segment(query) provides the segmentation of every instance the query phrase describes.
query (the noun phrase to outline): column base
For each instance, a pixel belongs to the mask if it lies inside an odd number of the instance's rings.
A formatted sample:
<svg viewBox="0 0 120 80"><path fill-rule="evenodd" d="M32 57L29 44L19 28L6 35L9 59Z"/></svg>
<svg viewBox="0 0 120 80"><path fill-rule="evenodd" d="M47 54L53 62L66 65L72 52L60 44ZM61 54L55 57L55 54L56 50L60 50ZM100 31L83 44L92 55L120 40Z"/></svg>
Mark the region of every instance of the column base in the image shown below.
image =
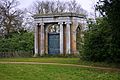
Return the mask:
<svg viewBox="0 0 120 80"><path fill-rule="evenodd" d="M33 57L37 57L39 55L35 53Z"/></svg>

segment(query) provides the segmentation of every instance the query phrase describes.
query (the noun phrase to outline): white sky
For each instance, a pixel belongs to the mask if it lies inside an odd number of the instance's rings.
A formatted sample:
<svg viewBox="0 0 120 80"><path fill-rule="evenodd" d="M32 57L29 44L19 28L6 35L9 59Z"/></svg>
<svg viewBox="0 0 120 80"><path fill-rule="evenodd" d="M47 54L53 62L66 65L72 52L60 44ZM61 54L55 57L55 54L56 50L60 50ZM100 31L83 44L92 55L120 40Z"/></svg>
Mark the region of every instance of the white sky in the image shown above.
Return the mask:
<svg viewBox="0 0 120 80"><path fill-rule="evenodd" d="M94 12L94 10L92 8L93 4L94 4L99 0L76 0L76 2L78 2L82 7L82 8L86 10L89 14ZM18 7L22 8L26 8L30 7L33 3L33 2L37 0L17 0L20 2L20 6ZM61 1L65 1L63 0L58 0ZM64 0L67 1L71 1L69 0ZM55 0L53 1L58 1L56 0Z"/></svg>

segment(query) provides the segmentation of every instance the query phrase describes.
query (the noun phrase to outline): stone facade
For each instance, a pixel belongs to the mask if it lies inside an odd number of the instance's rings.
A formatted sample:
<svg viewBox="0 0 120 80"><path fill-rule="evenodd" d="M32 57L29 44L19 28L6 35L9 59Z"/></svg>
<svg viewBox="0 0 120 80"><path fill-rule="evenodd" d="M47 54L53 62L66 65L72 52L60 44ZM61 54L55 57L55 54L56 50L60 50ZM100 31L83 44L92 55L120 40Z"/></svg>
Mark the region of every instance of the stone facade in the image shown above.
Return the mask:
<svg viewBox="0 0 120 80"><path fill-rule="evenodd" d="M60 50L59 54L73 54L77 53L76 46L76 30L79 24L83 24L82 25L84 28L84 24L83 22L85 21L85 17L83 15L72 13L62 13L60 14L50 14L36 15L32 16L34 17L35 30L34 34L35 33L34 41L35 47L34 46L35 51L35 55L34 56L46 54L49 54L49 49L48 45L49 41L48 33L55 32L60 34L59 37L60 35L59 43L60 43L59 47L60 45L59 52Z"/></svg>

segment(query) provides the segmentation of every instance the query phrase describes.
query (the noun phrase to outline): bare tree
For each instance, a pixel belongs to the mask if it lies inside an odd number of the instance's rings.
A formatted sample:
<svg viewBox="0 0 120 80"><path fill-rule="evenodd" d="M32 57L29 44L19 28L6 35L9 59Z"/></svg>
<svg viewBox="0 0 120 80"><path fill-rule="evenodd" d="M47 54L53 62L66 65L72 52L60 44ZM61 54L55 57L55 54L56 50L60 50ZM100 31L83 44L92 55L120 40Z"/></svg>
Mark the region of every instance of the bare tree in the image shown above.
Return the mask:
<svg viewBox="0 0 120 80"><path fill-rule="evenodd" d="M22 21L23 16L21 15L23 15L23 11L22 11L18 9L15 8L19 5L19 2L15 0L1 0L0 3L0 9L1 13L0 14L2 17L2 19L0 23L1 23L0 30L2 28L4 31L5 34L6 32L7 36L10 32L17 31L21 28L21 26L23 19Z"/></svg>
<svg viewBox="0 0 120 80"><path fill-rule="evenodd" d="M68 2L68 8L69 12L76 12L77 2L75 0L71 0L73 1Z"/></svg>
<svg viewBox="0 0 120 80"><path fill-rule="evenodd" d="M50 4L49 8L50 6L50 13L54 13L55 9L54 5L55 7L55 2L53 1L51 1Z"/></svg>
<svg viewBox="0 0 120 80"><path fill-rule="evenodd" d="M75 13L86 14L86 11L80 6L81 5L77 3L76 0L74 0L67 2L60 2L59 0L57 1L36 1L33 5L34 12L37 14L41 14L56 13L71 12Z"/></svg>
<svg viewBox="0 0 120 80"><path fill-rule="evenodd" d="M51 1L52 2L48 1L44 2L46 1L37 1L35 2L34 2L32 10L33 9L34 9L34 13L38 14L42 14L53 13L55 12L55 2Z"/></svg>
<svg viewBox="0 0 120 80"><path fill-rule="evenodd" d="M87 11L86 11L81 7L82 6L75 1L77 0L73 0L69 2L67 2L68 6L67 4L68 8L68 12L70 12L82 14L87 15Z"/></svg>
<svg viewBox="0 0 120 80"><path fill-rule="evenodd" d="M55 12L60 13L65 12L66 8L66 4L61 2L59 0L55 3L57 4L56 7L57 5L56 9L57 11Z"/></svg>
<svg viewBox="0 0 120 80"><path fill-rule="evenodd" d="M23 28L24 26L24 30L30 31L30 32L34 30L34 23L33 22L34 20L31 13L28 13L30 12L26 10L28 9L25 9L26 13L24 15L22 26Z"/></svg>

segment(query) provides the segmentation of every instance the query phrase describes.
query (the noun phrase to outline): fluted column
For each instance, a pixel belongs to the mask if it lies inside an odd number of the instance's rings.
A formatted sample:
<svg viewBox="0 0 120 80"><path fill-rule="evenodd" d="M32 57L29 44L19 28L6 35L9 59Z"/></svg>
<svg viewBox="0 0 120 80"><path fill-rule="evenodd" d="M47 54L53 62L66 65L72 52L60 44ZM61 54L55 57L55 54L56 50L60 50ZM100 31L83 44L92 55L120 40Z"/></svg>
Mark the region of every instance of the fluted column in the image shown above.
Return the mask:
<svg viewBox="0 0 120 80"><path fill-rule="evenodd" d="M63 54L63 22L59 22L58 24L60 25L60 54Z"/></svg>
<svg viewBox="0 0 120 80"><path fill-rule="evenodd" d="M66 22L65 25L66 23L66 53L69 54L70 54L71 50L70 39L70 22Z"/></svg>
<svg viewBox="0 0 120 80"><path fill-rule="evenodd" d="M40 23L41 29L41 41L40 39L41 46L40 55L42 56L44 53L44 23Z"/></svg>
<svg viewBox="0 0 120 80"><path fill-rule="evenodd" d="M35 24L35 28L34 35L34 49L35 53L34 56L35 58L38 54L38 24Z"/></svg>

